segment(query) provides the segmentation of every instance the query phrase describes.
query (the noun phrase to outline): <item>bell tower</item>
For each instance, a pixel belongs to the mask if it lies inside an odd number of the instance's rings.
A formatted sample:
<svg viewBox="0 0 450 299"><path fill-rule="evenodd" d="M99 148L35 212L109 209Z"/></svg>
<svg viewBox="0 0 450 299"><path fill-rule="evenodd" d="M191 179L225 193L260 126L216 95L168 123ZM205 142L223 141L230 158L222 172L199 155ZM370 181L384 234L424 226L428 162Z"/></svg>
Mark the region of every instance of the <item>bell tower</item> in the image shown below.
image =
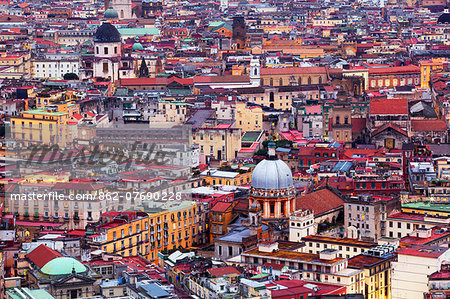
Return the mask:
<svg viewBox="0 0 450 299"><path fill-rule="evenodd" d="M261 80L260 75L260 63L259 59L253 58L252 58L250 62L250 78L252 86L257 87L261 86L260 85Z"/></svg>
<svg viewBox="0 0 450 299"><path fill-rule="evenodd" d="M117 11L119 15L119 19L129 19L133 18L132 11L132 1L130 0L112 0L111 4L110 5L113 9Z"/></svg>
<svg viewBox="0 0 450 299"><path fill-rule="evenodd" d="M255 200L251 205L249 210L249 214L250 222L249 221L250 236L252 236L256 235L258 239L258 241L261 237L262 227L262 222L261 220L262 216L261 207L257 200Z"/></svg>

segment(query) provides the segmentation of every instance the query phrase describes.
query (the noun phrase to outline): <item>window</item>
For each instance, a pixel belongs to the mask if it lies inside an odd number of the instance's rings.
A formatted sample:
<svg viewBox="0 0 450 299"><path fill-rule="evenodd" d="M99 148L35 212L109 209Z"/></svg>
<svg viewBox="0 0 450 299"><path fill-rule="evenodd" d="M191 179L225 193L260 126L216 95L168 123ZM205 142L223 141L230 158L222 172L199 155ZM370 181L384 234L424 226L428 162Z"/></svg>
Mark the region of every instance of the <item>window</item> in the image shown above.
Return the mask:
<svg viewBox="0 0 450 299"><path fill-rule="evenodd" d="M109 63L105 62L103 64L103 71L104 73L108 72L108 68L109 70L108 65L108 64Z"/></svg>
<svg viewBox="0 0 450 299"><path fill-rule="evenodd" d="M114 47L114 54L117 54L118 52L118 47L116 47L118 46Z"/></svg>
<svg viewBox="0 0 450 299"><path fill-rule="evenodd" d="M108 53L108 47L104 47L104 54L107 55Z"/></svg>

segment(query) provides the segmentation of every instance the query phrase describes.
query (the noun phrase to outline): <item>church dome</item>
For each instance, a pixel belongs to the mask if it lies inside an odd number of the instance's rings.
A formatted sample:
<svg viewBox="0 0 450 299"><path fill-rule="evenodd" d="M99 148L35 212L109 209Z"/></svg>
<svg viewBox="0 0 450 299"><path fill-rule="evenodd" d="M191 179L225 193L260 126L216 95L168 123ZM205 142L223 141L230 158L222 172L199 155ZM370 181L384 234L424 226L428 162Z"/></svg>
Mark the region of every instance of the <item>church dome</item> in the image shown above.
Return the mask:
<svg viewBox="0 0 450 299"><path fill-rule="evenodd" d="M293 181L292 174L291 170L287 164L281 160L278 159L274 160L266 159L257 164L253 171L252 176L251 183L251 187L261 189L272 190L287 189L293 187Z"/></svg>
<svg viewBox="0 0 450 299"><path fill-rule="evenodd" d="M136 42L136 43L133 44L132 49L134 51L142 51L144 49L141 43Z"/></svg>
<svg viewBox="0 0 450 299"><path fill-rule="evenodd" d="M450 12L448 8L449 7L445 7L443 14L439 16L438 21L437 19L437 24L450 24Z"/></svg>
<svg viewBox="0 0 450 299"><path fill-rule="evenodd" d="M85 266L74 258L66 257L59 257L53 259L45 264L40 270L44 274L52 276L68 275L73 273L73 271L77 274L86 272L87 270L86 266Z"/></svg>
<svg viewBox="0 0 450 299"><path fill-rule="evenodd" d="M443 13L438 19L437 23L440 24L450 24L450 13Z"/></svg>
<svg viewBox="0 0 450 299"><path fill-rule="evenodd" d="M108 8L104 13L104 18L109 19L118 19L118 12L112 8Z"/></svg>
<svg viewBox="0 0 450 299"><path fill-rule="evenodd" d="M99 26L95 34L94 41L95 42L105 43L112 42L121 42L121 36L119 32L116 27L109 23L104 23L100 26Z"/></svg>

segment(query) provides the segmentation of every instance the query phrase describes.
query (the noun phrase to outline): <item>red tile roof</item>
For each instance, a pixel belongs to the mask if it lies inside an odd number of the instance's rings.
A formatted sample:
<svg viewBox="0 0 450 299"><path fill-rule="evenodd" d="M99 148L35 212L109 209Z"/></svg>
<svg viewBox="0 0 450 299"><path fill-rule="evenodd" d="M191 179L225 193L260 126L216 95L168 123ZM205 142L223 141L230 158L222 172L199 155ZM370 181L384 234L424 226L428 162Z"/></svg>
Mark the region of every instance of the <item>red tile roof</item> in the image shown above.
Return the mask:
<svg viewBox="0 0 450 299"><path fill-rule="evenodd" d="M50 261L58 257L62 257L62 255L58 252L50 248L43 244L41 244L32 251L26 255L27 258L40 268L41 268Z"/></svg>
<svg viewBox="0 0 450 299"><path fill-rule="evenodd" d="M408 115L408 106L407 99L370 99L370 115L377 115L384 114L393 115L391 114L397 115L401 114L404 115Z"/></svg>
<svg viewBox="0 0 450 299"><path fill-rule="evenodd" d="M297 210L302 209L306 209L313 210L315 215L320 215L338 208L343 207L344 201L338 196L334 193L328 189L325 188L320 190L298 197L295 202L295 209Z"/></svg>
<svg viewBox="0 0 450 299"><path fill-rule="evenodd" d="M412 131L420 132L431 131L435 132L440 131L446 131L447 129L447 125L445 121L437 119L433 119L429 120L412 120L411 123L411 127Z"/></svg>
<svg viewBox="0 0 450 299"><path fill-rule="evenodd" d="M167 78L124 78L120 80L121 85L124 86L144 85L165 85L169 84Z"/></svg>
<svg viewBox="0 0 450 299"><path fill-rule="evenodd" d="M212 207L211 211L218 212L224 212L232 206L232 203L227 202L223 202L219 201Z"/></svg>
<svg viewBox="0 0 450 299"><path fill-rule="evenodd" d="M384 131L389 128L394 130L403 135L408 136L406 132L399 127L394 124L390 123L387 123L375 130L375 131L370 135L375 136L380 133Z"/></svg>
<svg viewBox="0 0 450 299"><path fill-rule="evenodd" d="M419 74L420 72L420 67L413 65L409 65L407 66L387 67L375 67L369 68L369 75L375 75L390 74L411 73L415 73Z"/></svg>
<svg viewBox="0 0 450 299"><path fill-rule="evenodd" d="M242 273L238 271L235 267L231 267L230 265L230 267L212 268L207 270L207 271L211 276L220 277L226 275L234 274L241 275Z"/></svg>
<svg viewBox="0 0 450 299"><path fill-rule="evenodd" d="M260 74L263 75L283 75L303 74L323 74L327 73L326 67L286 67L284 68L261 68Z"/></svg>
<svg viewBox="0 0 450 299"><path fill-rule="evenodd" d="M308 282L304 281L296 280L279 280L272 283L286 287L285 289L275 290L271 290L272 298L293 298L300 294L306 294L307 296L313 292L312 288L307 287ZM339 286L328 284L314 282L313 285L317 286L316 295L323 295L342 294L346 293L346 286Z"/></svg>
<svg viewBox="0 0 450 299"><path fill-rule="evenodd" d="M267 268L272 268L274 270L279 270L279 271L283 269L285 266L285 264L281 264L269 263L264 263L263 266Z"/></svg>

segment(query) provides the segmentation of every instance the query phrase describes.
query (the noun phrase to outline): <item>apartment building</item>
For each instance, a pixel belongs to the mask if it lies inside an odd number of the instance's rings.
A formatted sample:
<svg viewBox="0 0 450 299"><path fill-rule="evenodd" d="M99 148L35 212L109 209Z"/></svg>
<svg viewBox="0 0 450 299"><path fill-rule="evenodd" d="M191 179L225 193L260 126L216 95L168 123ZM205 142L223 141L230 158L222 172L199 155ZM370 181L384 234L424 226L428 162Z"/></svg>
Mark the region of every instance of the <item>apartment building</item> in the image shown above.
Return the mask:
<svg viewBox="0 0 450 299"><path fill-rule="evenodd" d="M376 243L363 241L357 239L341 238L336 238L317 235L313 235L305 237L301 240L306 244L302 251L308 253L319 254L321 251L329 249L338 250L338 256L341 258L351 258L355 256L359 255L365 252L376 245Z"/></svg>
<svg viewBox="0 0 450 299"><path fill-rule="evenodd" d="M387 218L386 233L386 237L393 238L402 238L410 235L418 229L428 229L432 228L436 226L446 226L450 225L450 218L446 217L435 216L429 215L424 215L400 212L391 215Z"/></svg>
<svg viewBox="0 0 450 299"><path fill-rule="evenodd" d="M441 269L441 265L450 258L450 249L446 247L419 245L402 248L397 253L397 260L392 262L392 298L400 299L423 298L424 293L428 292L428 276Z"/></svg>
<svg viewBox="0 0 450 299"><path fill-rule="evenodd" d="M194 202L189 201L177 202L174 201L170 202L153 202L142 207L142 211L113 212L113 211L104 214L101 216L112 220L92 228L94 233L90 238L89 243L91 247L103 250L109 253L116 253L123 256L142 255L150 261L156 261L158 252L171 250L177 248L189 248L198 243L197 235L202 233L205 228L200 222L201 208Z"/></svg>
<svg viewBox="0 0 450 299"><path fill-rule="evenodd" d="M365 240L371 240L375 241L386 234L386 217L394 212L392 211L399 210L399 199L390 197L374 196L368 194L364 194L357 197L347 199L344 205L344 222L347 229L346 236L352 238L361 238Z"/></svg>
<svg viewBox="0 0 450 299"><path fill-rule="evenodd" d="M365 298L374 299L388 299L392 298L391 281L392 272L391 265L394 256L393 253L395 247L391 246L376 246L364 253L353 257L348 262L348 267L350 268L359 269L364 271Z"/></svg>
<svg viewBox="0 0 450 299"><path fill-rule="evenodd" d="M263 125L263 111L261 107L257 106L253 106L247 107L246 103L241 102L237 102L236 105L235 122L235 126L240 129L244 132L251 131L260 131Z"/></svg>
<svg viewBox="0 0 450 299"><path fill-rule="evenodd" d="M192 139L192 143L199 145L200 163L204 163L212 159L231 161L238 155L238 152L241 148L241 130L237 128L232 128L228 123L223 125L219 125L213 128L198 128L193 130Z"/></svg>
<svg viewBox="0 0 450 299"><path fill-rule="evenodd" d="M11 138L17 142L27 145L38 144L45 144L50 145L57 144L63 148L70 139L68 127L67 128L68 113L56 111L59 108L52 106L24 111L18 116L11 117Z"/></svg>
<svg viewBox="0 0 450 299"><path fill-rule="evenodd" d="M364 271L362 270L348 268L348 264L347 259L338 257L338 250L331 249L327 249L317 254L283 250L278 250L278 243L275 242L271 243L260 243L257 248L246 251L242 253L242 262L248 265L262 265L266 263L285 265L290 269L298 270L302 270L302 279L311 282L320 282L338 285L346 287L348 293L359 293L364 294Z"/></svg>

